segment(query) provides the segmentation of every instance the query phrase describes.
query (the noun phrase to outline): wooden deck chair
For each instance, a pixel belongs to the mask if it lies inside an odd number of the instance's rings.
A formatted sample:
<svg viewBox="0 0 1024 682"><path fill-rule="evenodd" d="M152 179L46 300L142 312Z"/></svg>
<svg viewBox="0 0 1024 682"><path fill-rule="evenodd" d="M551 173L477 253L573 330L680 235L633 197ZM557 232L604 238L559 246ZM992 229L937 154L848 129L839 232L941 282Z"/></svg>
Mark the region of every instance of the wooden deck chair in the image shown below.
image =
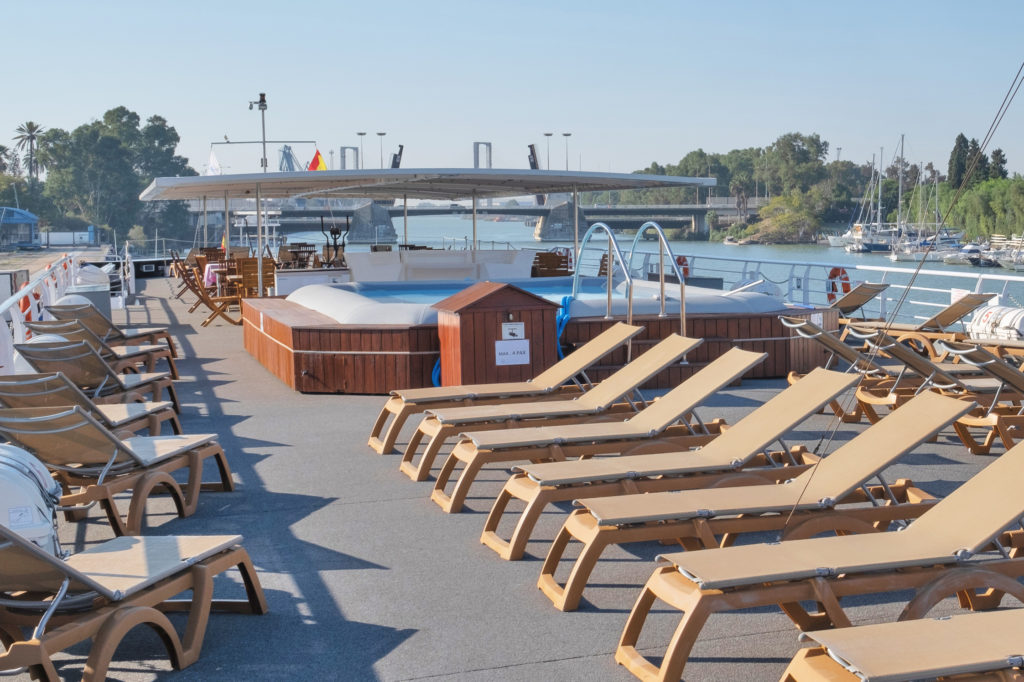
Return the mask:
<svg viewBox="0 0 1024 682"><path fill-rule="evenodd" d="M779 682L911 682L915 680L932 679L966 682L1024 681L1024 658L1020 654L1024 640L1024 608L866 625L803 634L800 639L813 641L817 646L801 649L787 668Z"/></svg>
<svg viewBox="0 0 1024 682"><path fill-rule="evenodd" d="M1012 448L1024 433L1024 406L991 402L987 408L979 408L956 421L954 429L960 439L972 454L988 454L997 436L1007 449ZM948 341L937 341L937 347L947 353L962 360L964 364L978 368L994 379L1000 382L1014 395L1024 395L1024 373L987 350L973 343L960 343ZM985 429L985 436L979 440L971 432L972 427Z"/></svg>
<svg viewBox="0 0 1024 682"><path fill-rule="evenodd" d="M776 485L753 485L590 498L579 501L581 508L572 512L557 535L542 566L538 586L560 611L576 610L594 566L607 546L635 542L676 540L688 550L720 546L720 538L730 545L739 534L771 531L784 532L783 539L812 536L825 531L860 532L885 529L891 522L913 518L925 512L930 504L921 502L929 497L905 480L890 487L880 476L883 470L971 409L974 404L925 392L790 480ZM574 539L583 545L563 587L554 576L569 543ZM717 440L706 446L710 449L733 430L729 429ZM879 477L879 485L868 488L868 480Z"/></svg>
<svg viewBox="0 0 1024 682"><path fill-rule="evenodd" d="M436 478L431 498L448 513L460 512L470 488L481 468L487 464L524 461L558 461L572 457L588 458L595 455L621 451L629 445L643 440L689 434L695 436L694 447L711 439L711 429L702 428L700 433L688 422L694 412L705 400L735 381L766 358L767 354L732 348L647 407L624 421L611 421L555 426L527 427L507 430L464 433L449 454ZM460 464L462 469L450 495L445 492L449 481ZM685 419L682 425L672 425ZM720 430L720 422L713 427Z"/></svg>
<svg viewBox="0 0 1024 682"><path fill-rule="evenodd" d="M183 669L198 660L211 611L262 614L268 609L257 573L238 536L174 536L114 538L62 559L52 556L0 524L0 636L5 650L0 655L0 671L8 674L27 667L34 676L53 681L60 679L51 655L92 638L83 680L105 680L112 657L124 636L137 625L147 625L159 634L174 668ZM215 577L234 568L239 570L246 593L246 600L213 599ZM181 635L164 613L187 610L187 625ZM35 627L32 638L22 637L21 627ZM185 591L190 597L185 601L171 599Z"/></svg>
<svg viewBox="0 0 1024 682"><path fill-rule="evenodd" d="M156 363L160 360L166 360L169 374L172 379L179 379L175 362L166 344L110 346L77 320L49 320L45 321L26 321L24 325L34 333L41 334L54 334L62 337L69 341L84 341L94 348L107 363L117 372L127 369L135 372L140 364L144 364L148 372L157 372Z"/></svg>
<svg viewBox="0 0 1024 682"><path fill-rule="evenodd" d="M56 319L60 320L77 319L97 336L110 345L115 346L138 344L154 344L162 339L170 349L173 357L178 357L173 340L166 328L156 327L134 327L120 328L116 326L96 308L90 304L79 304L75 305L51 305L46 307L47 311Z"/></svg>
<svg viewBox="0 0 1024 682"><path fill-rule="evenodd" d="M401 430L410 415L433 409L484 404L499 404L540 400L547 396L553 399L576 393L582 389L576 378L602 358L643 332L645 328L618 322L599 334L529 381L396 390L392 391L371 429L368 445L379 454L391 453Z"/></svg>
<svg viewBox="0 0 1024 682"><path fill-rule="evenodd" d="M26 374L0 375L0 404L8 408L35 407L68 407L77 405L92 415L109 430L116 432L122 431L134 433L147 428L150 435L160 435L163 422L169 422L174 433L181 434L182 428L171 402L133 402L98 404L91 400L61 372L45 374Z"/></svg>
<svg viewBox="0 0 1024 682"><path fill-rule="evenodd" d="M16 344L15 349L38 373L63 372L66 377L96 402L124 401L137 394L150 394L153 402L159 402L165 389L174 407L175 412L180 414L180 408L173 382L166 372L126 374L118 374L107 364L91 346L84 342L65 342L67 343Z"/></svg>
<svg viewBox="0 0 1024 682"><path fill-rule="evenodd" d="M595 416L635 412L644 402L628 399L643 384L701 344L702 340L671 334L657 344L584 393L558 400L435 409L428 410L408 444L399 469L415 481L426 480L436 456L446 441L464 431L470 430L474 432L539 425L551 426L591 421ZM428 443L416 464L415 459L419 445L426 438ZM627 402L617 402L626 398Z"/></svg>
<svg viewBox="0 0 1024 682"><path fill-rule="evenodd" d="M863 386L873 388L886 387L916 388L921 385L921 377L910 371L906 364L890 357L875 353L867 355L839 339L832 333L826 331L806 318L779 316L780 322L803 338L814 340L830 353L825 363L825 368L845 366L850 371L860 374ZM858 423L864 415L859 403L851 409L833 400L828 407L846 423ZM979 370L971 365L948 362L936 362L936 366L945 373L952 375L980 374ZM792 372L787 377L790 385L800 379L800 374Z"/></svg>
<svg viewBox="0 0 1024 682"><path fill-rule="evenodd" d="M859 327L867 329L883 329L888 334L900 334L908 338L915 338L924 343L931 339L942 338L956 340L957 333L947 329L984 305L997 294L989 293L969 293L943 308L927 319L917 324L905 323L897 323L886 321L858 321L854 323Z"/></svg>
<svg viewBox="0 0 1024 682"><path fill-rule="evenodd" d="M203 305L211 312L200 324L203 327L207 326L219 317L231 324L237 326L242 324L241 318L229 315L227 311L230 306L240 306L241 295L237 293L226 295L219 295L212 294L203 287L199 287L195 291L199 301ZM197 269L195 275L196 281L201 280Z"/></svg>
<svg viewBox="0 0 1024 682"><path fill-rule="evenodd" d="M886 335L882 329L866 330L850 325L849 329L851 334L866 341L872 347L904 364L908 370L922 379L909 384L897 382L891 385L862 385L856 392L859 407L871 423L879 421L878 407L896 409L910 398L926 390L936 390L948 395L969 399L987 407L995 405L1001 400L1020 400L1022 395L1007 387L1002 380L991 376L957 376L945 370L911 348ZM967 367L979 369L968 362Z"/></svg>
<svg viewBox="0 0 1024 682"><path fill-rule="evenodd" d="M770 482L789 478L801 470L803 450L788 452L782 436L840 394L852 388L858 380L856 375L816 368L799 381L778 394L698 450L639 454L623 454L619 456L519 465L499 494L485 522L480 541L508 561L521 559L539 517L550 504L603 496L698 488L721 484ZM498 535L502 517L513 498L525 504L508 541ZM779 440L784 452L784 458L774 458L766 449Z"/></svg>
<svg viewBox="0 0 1024 682"><path fill-rule="evenodd" d="M1024 588L1018 580L1024 573L1024 531L1003 532L1024 515L1024 498L1019 494L1024 482L1024 445L1016 445L900 531L799 539L779 543L745 545L663 555L665 565L656 569L638 597L622 633L614 658L636 675L649 679L679 679L691 650L705 622L713 613L778 604L802 631L851 625L838 600L848 596L913 591L914 595L903 610L900 619L921 618L942 599L959 594L962 605L975 609L993 609L1006 593L1024 602ZM657 599L684 613L658 668L635 648L647 616ZM805 609L800 602L817 603L823 611L812 613Z"/></svg>
<svg viewBox="0 0 1024 682"><path fill-rule="evenodd" d="M13 443L30 451L59 478L66 492L60 504L85 509L100 503L116 535L139 534L144 518L146 500L153 490L162 486L172 495L180 517L190 516L196 510L200 489L231 491L234 487L227 459L214 434L118 437L79 406L0 409L0 433ZM202 483L203 461L212 456L219 470L219 483ZM122 516L113 497L127 490L133 491L127 514ZM182 468L188 471L187 483L182 487L170 474Z"/></svg>
<svg viewBox="0 0 1024 682"><path fill-rule="evenodd" d="M862 282L833 303L828 307L839 311L840 317L845 320L850 318L850 316L887 289L890 285L886 283L880 283Z"/></svg>

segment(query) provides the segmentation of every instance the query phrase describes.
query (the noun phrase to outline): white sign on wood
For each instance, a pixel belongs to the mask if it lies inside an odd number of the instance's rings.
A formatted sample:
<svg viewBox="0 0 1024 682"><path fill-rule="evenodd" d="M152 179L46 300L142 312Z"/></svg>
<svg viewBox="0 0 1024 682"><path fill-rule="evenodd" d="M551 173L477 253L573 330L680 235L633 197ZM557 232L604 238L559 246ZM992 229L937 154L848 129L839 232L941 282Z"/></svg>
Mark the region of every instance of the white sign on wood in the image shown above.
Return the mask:
<svg viewBox="0 0 1024 682"><path fill-rule="evenodd" d="M517 340L501 340L495 341L495 348L496 366L520 365L529 364L530 360L530 347L529 340L523 339Z"/></svg>

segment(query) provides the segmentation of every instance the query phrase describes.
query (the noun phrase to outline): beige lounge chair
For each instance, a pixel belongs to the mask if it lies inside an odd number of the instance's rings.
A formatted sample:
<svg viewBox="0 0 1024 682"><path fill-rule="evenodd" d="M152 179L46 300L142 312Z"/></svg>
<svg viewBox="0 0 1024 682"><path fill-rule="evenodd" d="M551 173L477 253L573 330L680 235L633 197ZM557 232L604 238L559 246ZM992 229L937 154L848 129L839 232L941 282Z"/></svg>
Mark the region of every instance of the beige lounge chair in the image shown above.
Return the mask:
<svg viewBox="0 0 1024 682"><path fill-rule="evenodd" d="M240 317L233 317L227 313L229 306L240 306L241 296L238 292L220 294L212 293L201 285L194 288L193 292L197 297L197 303L190 308L190 312L194 311L199 303L209 309L209 315L199 324L205 328L219 317L233 325L239 326L243 323ZM202 279L199 270L195 268L193 281L199 283Z"/></svg>
<svg viewBox="0 0 1024 682"><path fill-rule="evenodd" d="M119 328L96 308L90 304L75 304L73 305L55 305L47 306L47 311L56 319L61 320L78 319L97 336L110 345L114 346L140 344L155 344L162 338L171 351L172 357L177 357L175 346L168 330L161 327L131 327Z"/></svg>
<svg viewBox="0 0 1024 682"><path fill-rule="evenodd" d="M609 421L549 427L543 426L463 434L450 453L436 479L431 498L448 513L459 512L479 471L486 464L524 461L558 461L571 457L587 458L602 453L620 452L631 443L648 439L690 434L695 436L692 446L701 445L711 439L706 427L701 435L688 423L672 427L676 422L688 419L701 403L736 380L766 358L767 354L732 348L656 401L625 421ZM450 495L445 490L451 477L461 463L462 469Z"/></svg>
<svg viewBox="0 0 1024 682"><path fill-rule="evenodd" d="M746 545L671 554L660 557L667 564L656 569L636 601L620 639L615 658L637 676L647 679L678 680L702 626L713 613L778 604L802 631L851 625L839 602L842 597L913 590L914 596L902 611L901 619L924 617L936 603L955 594L972 609L993 609L1006 593L1024 602L1024 588L1018 580L1024 573L1022 530L1003 532L1024 514L1024 445L1016 445L900 531L801 539L779 543ZM648 613L657 599L684 613L658 668L635 648ZM810 614L800 602L818 603L823 611Z"/></svg>
<svg viewBox="0 0 1024 682"><path fill-rule="evenodd" d="M159 435L164 421L169 422L175 434L182 434L182 428L171 402L133 402L96 404L60 372L55 373L0 375L0 404L8 408L33 407L68 407L77 405L92 415L109 430L116 432L123 431L133 433L149 428L149 435Z"/></svg>
<svg viewBox="0 0 1024 682"><path fill-rule="evenodd" d="M529 381L519 382L393 390L371 429L368 445L379 454L392 453L399 433L409 416L426 410L460 406L532 401L548 398L554 399L583 390L576 377L602 358L644 331L644 327L628 325L620 322L613 325ZM386 433L383 427L390 421Z"/></svg>
<svg viewBox="0 0 1024 682"><path fill-rule="evenodd" d="M180 413L180 408L173 382L166 372L148 373L118 374L107 364L91 346L84 342L66 342L68 343L16 344L15 349L39 373L61 372L92 399L97 402L109 400L124 401L139 394L150 394L153 401L159 401L165 389L176 413Z"/></svg>
<svg viewBox="0 0 1024 682"><path fill-rule="evenodd" d="M123 637L137 625L147 625L158 633L174 668L184 668L198 660L212 610L260 614L267 613L267 605L257 573L238 536L174 536L114 538L60 560L0 524L0 634L5 650L0 655L0 673L10 673L27 668L36 676L55 681L60 679L52 655L86 640L92 640L82 679L104 681L113 656ZM214 577L238 567L246 593L246 600L213 599ZM180 635L164 612L187 610L187 625ZM34 627L33 636L26 640L20 627ZM188 591L188 600L171 599Z"/></svg>
<svg viewBox="0 0 1024 682"><path fill-rule="evenodd" d="M606 546L636 542L676 540L688 550L720 546L719 536L731 544L739 534L772 531L784 533L782 538L807 537L826 531L861 532L885 528L890 522L917 517L930 506L921 502L929 497L903 480L890 487L880 476L883 470L971 409L974 404L925 392L866 430L811 467L784 483L588 498L577 503L584 508L573 511L557 535L542 566L538 586L560 611L576 610L588 580ZM565 550L573 539L584 544L563 587L554 577ZM706 447L713 449L734 429L730 429ZM877 476L880 485L869 489L866 482Z"/></svg>
<svg viewBox="0 0 1024 682"><path fill-rule="evenodd" d="M900 340L914 339L926 345L931 340L942 338L956 340L957 332L950 331L949 328L988 302L996 293L971 293L965 295L937 312L929 318L917 324L905 323L896 323L888 321L856 321L856 326L866 329L882 329L888 334L900 334ZM845 331L841 339L847 335Z"/></svg>
<svg viewBox="0 0 1024 682"><path fill-rule="evenodd" d="M61 505L82 507L78 512L100 503L116 535L136 534L140 532L145 513L145 502L153 490L162 486L171 494L180 517L191 515L196 510L200 489L231 491L234 485L226 457L214 434L117 437L79 406L72 407L20 408L0 410L0 433L10 441L30 451L58 477L67 492L62 498ZM203 461L212 456L219 470L219 483L202 483ZM133 491L127 514L123 516L117 507L115 495L128 490ZM188 477L184 489L170 474L181 469L188 469Z"/></svg>
<svg viewBox="0 0 1024 682"><path fill-rule="evenodd" d="M162 359L167 362L169 375L173 379L179 378L175 363L170 350L165 344L111 346L98 337L78 320L49 320L45 321L26 321L25 326L33 332L39 334L52 334L60 336L69 341L83 341L89 344L117 373L125 370L136 371L140 364L144 364L148 372L157 372L156 363Z"/></svg>
<svg viewBox="0 0 1024 682"><path fill-rule="evenodd" d="M957 420L954 426L957 435L972 454L988 454L997 435L1007 449L1012 448L1024 433L1024 408L1019 404L998 404L993 402L986 408L980 408ZM978 368L994 379L1002 383L1006 391L1015 396L1024 395L1024 373L983 348L972 343L961 343L939 340L936 345L939 349L961 359L964 364ZM979 441L971 432L972 427L985 429L985 436Z"/></svg>
<svg viewBox="0 0 1024 682"><path fill-rule="evenodd" d="M851 314L861 309L865 305L887 289L890 285L886 283L880 283L862 282L829 306L830 309L838 310L842 320L850 318Z"/></svg>
<svg viewBox="0 0 1024 682"><path fill-rule="evenodd" d="M1021 654L1024 637L1024 608L989 612L866 625L803 634L800 638L815 642L818 646L801 649L787 668L779 682L909 682L926 679L935 679L962 682L1024 681L1024 658Z"/></svg>
<svg viewBox="0 0 1024 682"><path fill-rule="evenodd" d="M474 432L539 425L552 426L590 421L597 415L603 416L637 411L637 401L617 402L627 397L664 369L701 344L702 340L671 334L651 348L584 393L558 400L519 403L433 409L428 410L408 444L399 469L415 481L426 480L436 456L446 441L464 431L470 430ZM427 444L417 464L415 460L419 445L426 438Z"/></svg>
<svg viewBox="0 0 1024 682"><path fill-rule="evenodd" d="M785 452L781 462L766 451L769 446L841 393L852 388L858 381L857 375L816 368L803 378L762 405L699 450L627 455L524 465L519 465L497 498L485 523L481 542L509 561L521 559L537 521L549 504L602 496L700 488L727 482L731 484L775 481L790 477L800 470L798 459L804 452ZM524 507L507 542L498 534L503 514L512 499L523 501Z"/></svg>

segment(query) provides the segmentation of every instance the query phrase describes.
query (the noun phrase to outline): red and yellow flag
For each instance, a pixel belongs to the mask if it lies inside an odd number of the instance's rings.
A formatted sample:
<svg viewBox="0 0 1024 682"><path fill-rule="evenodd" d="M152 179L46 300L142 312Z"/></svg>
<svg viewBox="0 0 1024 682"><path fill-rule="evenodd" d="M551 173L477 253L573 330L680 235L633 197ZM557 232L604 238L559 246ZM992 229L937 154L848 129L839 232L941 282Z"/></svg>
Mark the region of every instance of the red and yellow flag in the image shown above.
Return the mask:
<svg viewBox="0 0 1024 682"><path fill-rule="evenodd" d="M227 231L226 229L224 233L222 236L222 241L220 247L221 250L225 250L226 252L226 245Z"/></svg>
<svg viewBox="0 0 1024 682"><path fill-rule="evenodd" d="M327 166L319 150L317 148L314 156L307 169L311 171L323 170L327 170Z"/></svg>

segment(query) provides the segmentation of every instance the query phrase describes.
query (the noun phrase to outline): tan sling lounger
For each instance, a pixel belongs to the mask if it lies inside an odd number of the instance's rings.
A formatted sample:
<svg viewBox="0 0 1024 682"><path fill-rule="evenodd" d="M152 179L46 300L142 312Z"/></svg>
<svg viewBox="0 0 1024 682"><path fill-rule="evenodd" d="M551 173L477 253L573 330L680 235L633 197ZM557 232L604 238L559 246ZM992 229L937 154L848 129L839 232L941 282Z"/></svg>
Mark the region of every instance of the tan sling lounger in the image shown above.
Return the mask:
<svg viewBox="0 0 1024 682"><path fill-rule="evenodd" d="M574 393L580 391L580 386L572 383L576 377L606 355L623 345L642 332L644 328L619 322L613 325L529 381L519 382L393 390L371 429L368 445L379 454L392 453L398 435L409 416L430 409L472 405L532 401L541 400L547 396L553 399L565 397L564 393ZM384 428L390 416L391 420L386 432Z"/></svg>
<svg viewBox="0 0 1024 682"><path fill-rule="evenodd" d="M267 605L257 573L238 536L190 536L122 537L109 540L59 560L0 524L0 637L7 646L0 656L0 672L15 672L27 666L36 676L55 681L61 679L50 656L91 638L92 642L82 678L88 682L105 680L113 655L124 636L137 625L147 625L158 632L173 666L179 670L198 661L211 610L260 614L267 613ZM215 577L233 568L238 568L247 595L245 600L213 599ZM187 610L187 622L181 636L164 612ZM25 640L20 627L36 627L35 636ZM187 600L172 599L184 592L190 593Z"/></svg>
<svg viewBox="0 0 1024 682"><path fill-rule="evenodd" d="M900 531L801 539L779 543L736 546L670 554L660 558L668 564L657 568L637 598L622 635L614 658L636 675L645 679L678 680L702 626L713 613L778 604L802 631L851 625L838 600L847 596L914 590L914 596L901 613L901 618L921 618L940 600L955 595L972 608L993 609L1006 593L1024 602L1024 588L1018 580L1024 573L1022 531L1003 532L1024 514L1024 498L1019 494L1024 484L1024 445L1016 445ZM657 598L684 613L659 668L648 660L635 648L643 625ZM801 601L818 603L824 611L811 614L800 605Z"/></svg>
<svg viewBox="0 0 1024 682"><path fill-rule="evenodd" d="M765 454L766 448L827 403L858 383L857 375L816 368L799 381L771 399L725 431L713 441L699 450L601 457L584 460L519 465L497 498L485 523L481 542L509 561L522 558L537 520L549 504L591 497L705 487L727 479L732 482L764 482L793 476L798 467L781 465ZM508 542L497 534L501 519L511 499L519 499L525 504Z"/></svg>
<svg viewBox="0 0 1024 682"><path fill-rule="evenodd" d="M827 307L839 311L841 318L849 318L851 314L859 310L865 305L887 289L890 285L886 283L880 283L862 282L833 303Z"/></svg>
<svg viewBox="0 0 1024 682"><path fill-rule="evenodd" d="M785 483L588 498L569 516L554 541L542 567L538 586L561 611L577 609L587 582L606 546L645 541L677 541L690 550L719 546L718 537L727 537L730 543L740 533L785 531L784 538L807 536L826 531L870 531L876 523L884 529L890 522L917 517L930 506L919 502L928 497L905 481L889 488L882 479L875 489L868 489L867 482L974 406L970 403L926 392L840 447L833 453ZM584 543L563 587L554 577L562 557L571 539ZM729 429L707 448L711 449L730 433Z"/></svg>
<svg viewBox="0 0 1024 682"><path fill-rule="evenodd" d="M972 454L988 454L997 435L1006 448L1012 448L1024 433L1024 407L1019 405L999 404L993 402L986 408L979 408L958 420L954 425L957 435ZM947 341L938 341L936 347L962 360L964 364L976 367L1004 385L1008 394L1015 396L1024 395L1024 373L975 343L959 343ZM971 428L985 428L985 437L979 441L971 432Z"/></svg>
<svg viewBox="0 0 1024 682"><path fill-rule="evenodd" d="M931 317L917 324L905 323L896 323L885 321L856 321L856 326L864 328L881 329L887 333L912 333L923 339L930 338L950 338L956 333L948 331L948 327L960 321L965 317L981 307L997 294L991 293L971 293L965 295L937 312Z"/></svg>
<svg viewBox="0 0 1024 682"><path fill-rule="evenodd" d="M84 342L66 342L68 343L16 344L15 348L28 363L39 373L61 372L92 399L98 402L106 399L123 400L126 394L150 394L153 401L159 401L165 389L176 413L181 412L173 382L166 372L148 373L118 374L107 364L91 346Z"/></svg>
<svg viewBox="0 0 1024 682"><path fill-rule="evenodd" d="M157 360L166 360L171 379L179 379L175 363L169 348L164 344L111 346L98 337L78 320L48 320L46 321L26 321L25 326L36 334L54 334L62 337L69 341L84 341L94 348L107 363L117 372L122 372L125 368L136 372L138 365L145 364L147 372L157 372L156 366Z"/></svg>
<svg viewBox="0 0 1024 682"><path fill-rule="evenodd" d="M668 437L691 433L698 437L691 445L696 446L710 440L710 436L697 434L689 423L671 428L673 424L688 417L705 400L733 382L766 358L767 354L732 348L643 410L624 421L595 422L554 427L532 427L464 434L448 456L436 479L431 498L448 513L460 511L476 475L485 464L524 461L558 461L572 457L586 458L603 453L620 452L631 443L657 437ZM445 492L449 480L461 462L462 469L450 495Z"/></svg>
<svg viewBox="0 0 1024 682"><path fill-rule="evenodd" d="M167 329L160 327L130 327L120 328L116 326L96 308L90 304L80 304L78 305L55 305L47 306L47 311L55 318L59 320L77 319L100 338L110 345L114 346L140 344L140 343L155 344L162 338L171 351L172 357L177 357L174 343Z"/></svg>
<svg viewBox="0 0 1024 682"><path fill-rule="evenodd" d="M0 404L9 408L32 407L68 407L77 405L95 417L99 422L112 431L126 431L134 433L148 427L150 435L159 435L164 421L169 422L174 433L181 434L182 428L170 401L154 402L135 402L96 404L60 372L55 373L0 375Z"/></svg>
<svg viewBox="0 0 1024 682"><path fill-rule="evenodd" d="M692 339L672 334L584 393L560 400L433 409L428 410L409 442L399 469L415 481L426 480L436 456L447 440L463 431L479 431L541 425L551 426L591 421L594 416L633 412L638 409L634 401L615 403L629 395L661 371L701 344L702 339ZM414 463L418 447L425 437L428 441L418 463Z"/></svg>
<svg viewBox="0 0 1024 682"><path fill-rule="evenodd" d="M227 459L214 434L117 437L78 406L67 408L21 408L0 410L0 433L12 442L30 451L57 476L67 491L60 504L85 509L97 502L102 506L116 535L139 534L144 518L146 500L152 491L162 486L171 494L180 518L190 515L196 511L200 489L231 491L234 487ZM218 467L219 482L206 484L202 482L203 461L211 456ZM132 489L127 516L123 517L116 504L115 495ZM184 488L170 474L181 469L189 470Z"/></svg>
<svg viewBox="0 0 1024 682"><path fill-rule="evenodd" d="M779 682L909 682L926 679L936 679L960 682L1024 681L1024 608L866 625L806 633L800 637L815 642L818 646L800 649Z"/></svg>

